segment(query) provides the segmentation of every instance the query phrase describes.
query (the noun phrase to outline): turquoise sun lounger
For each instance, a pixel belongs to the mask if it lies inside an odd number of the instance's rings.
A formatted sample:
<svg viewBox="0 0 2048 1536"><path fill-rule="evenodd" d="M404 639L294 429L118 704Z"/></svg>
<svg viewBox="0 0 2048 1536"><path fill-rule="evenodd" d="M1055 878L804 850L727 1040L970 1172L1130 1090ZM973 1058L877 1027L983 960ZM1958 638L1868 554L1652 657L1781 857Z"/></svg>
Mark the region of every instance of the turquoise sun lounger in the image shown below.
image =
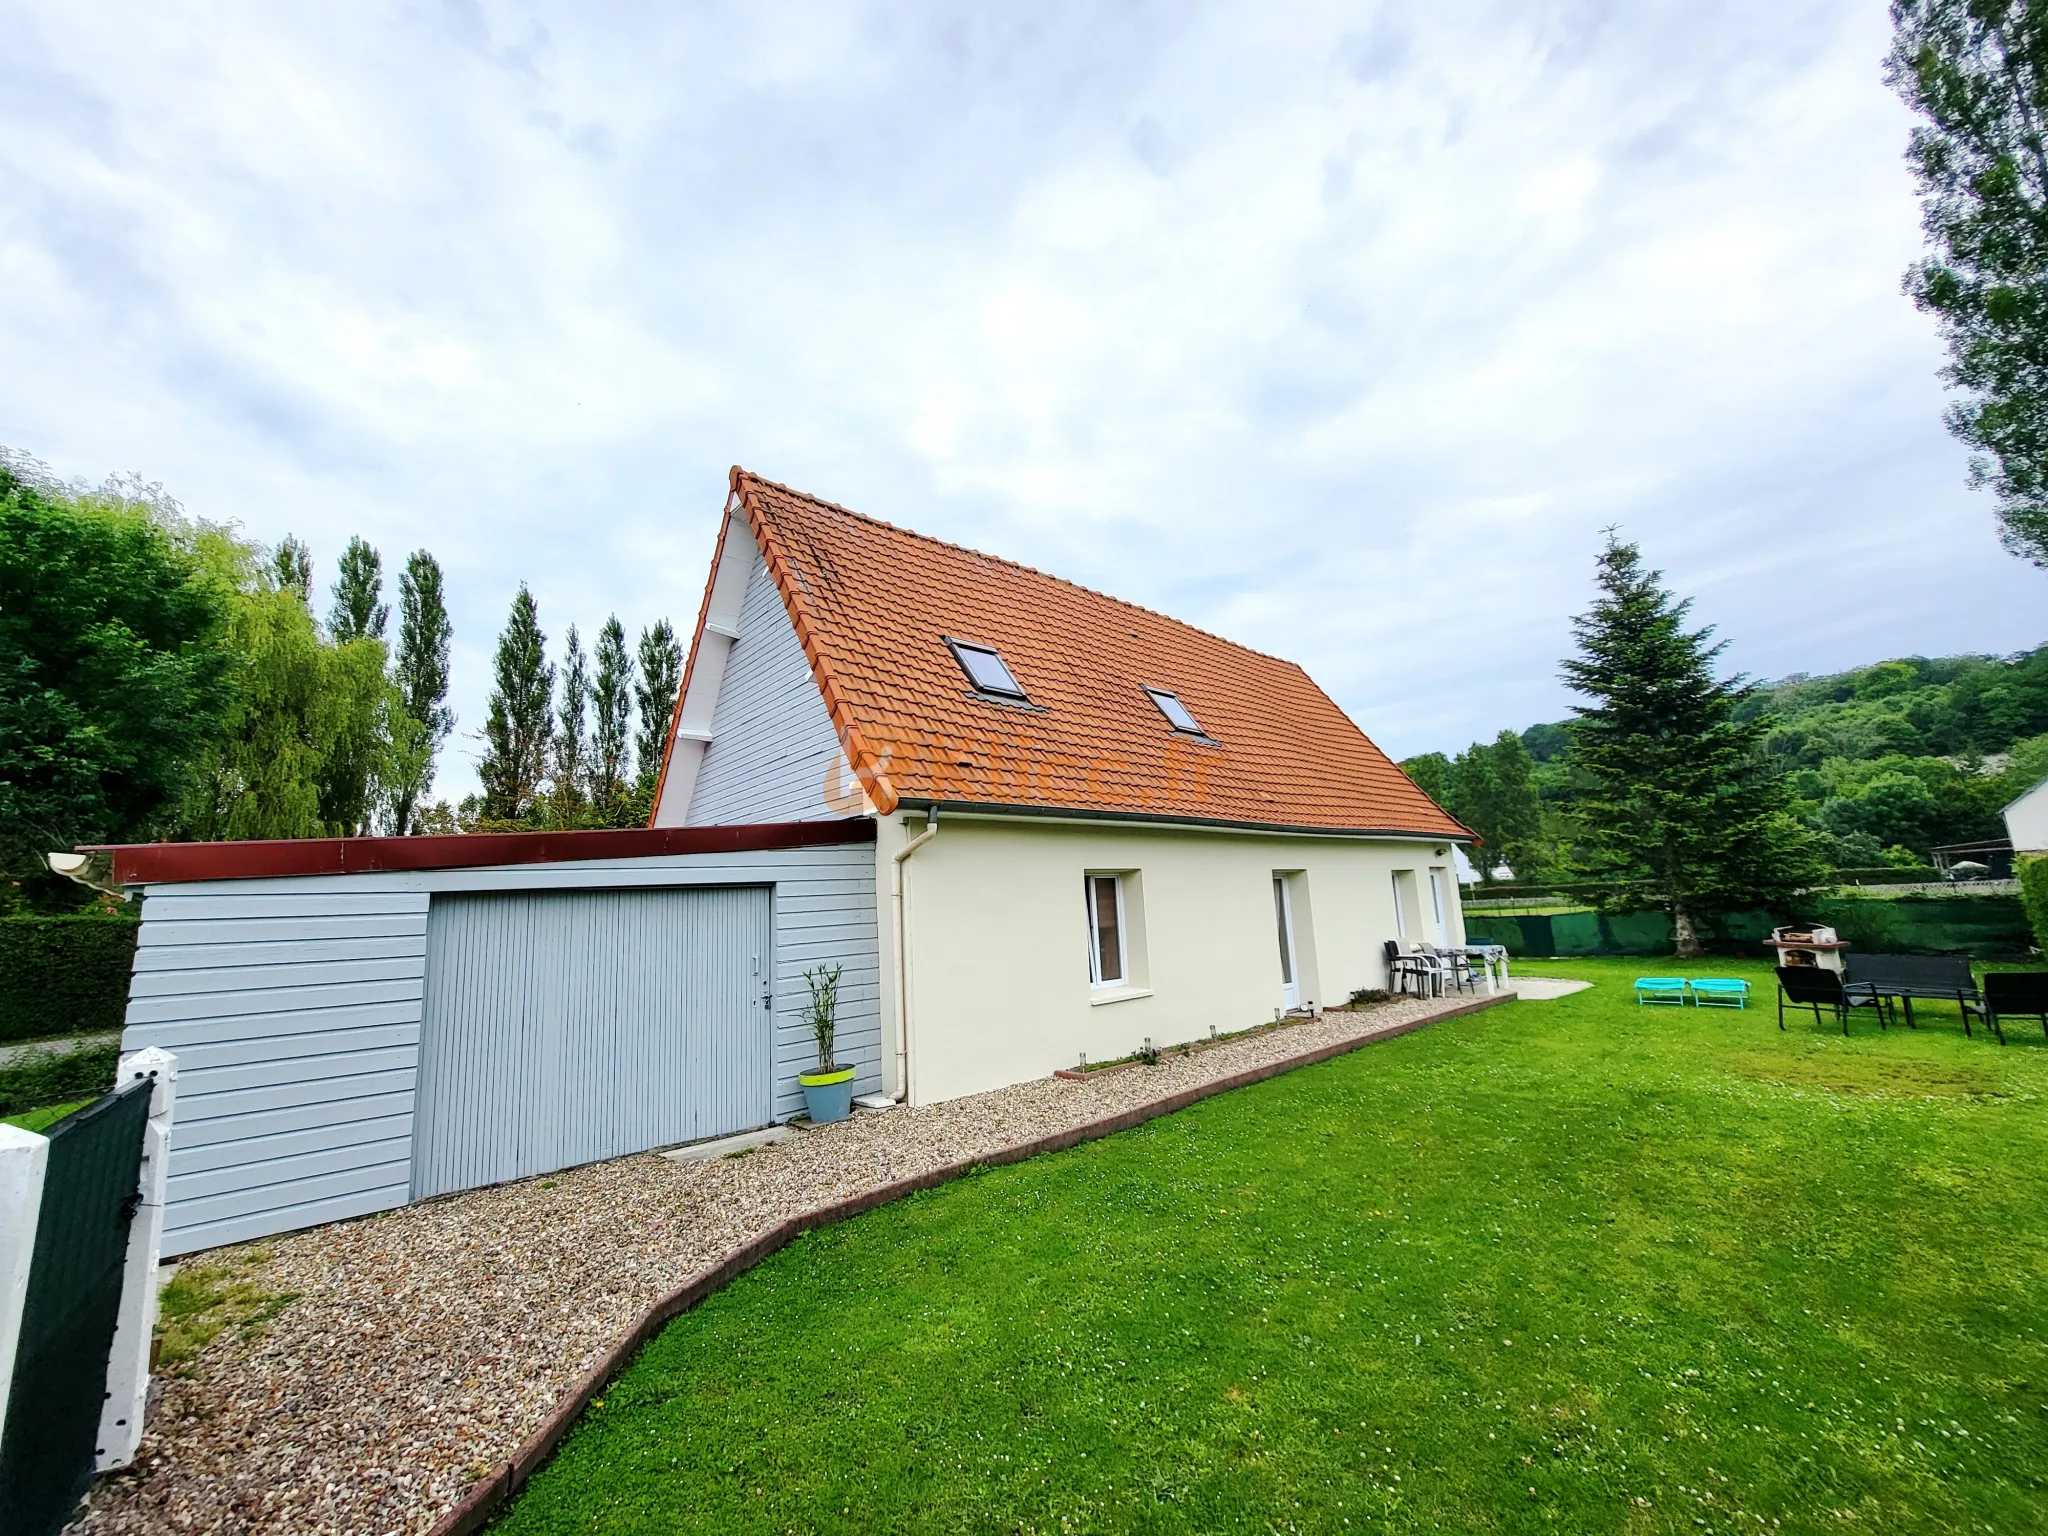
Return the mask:
<svg viewBox="0 0 2048 1536"><path fill-rule="evenodd" d="M1687 995L1687 981L1682 977L1665 978L1643 977L1635 979L1634 986L1636 998L1639 1006L1647 1004L1665 1004L1683 1006Z"/></svg>
<svg viewBox="0 0 2048 1536"><path fill-rule="evenodd" d="M1690 978L1689 983L1695 1006L1745 1008L1750 985L1744 978Z"/></svg>

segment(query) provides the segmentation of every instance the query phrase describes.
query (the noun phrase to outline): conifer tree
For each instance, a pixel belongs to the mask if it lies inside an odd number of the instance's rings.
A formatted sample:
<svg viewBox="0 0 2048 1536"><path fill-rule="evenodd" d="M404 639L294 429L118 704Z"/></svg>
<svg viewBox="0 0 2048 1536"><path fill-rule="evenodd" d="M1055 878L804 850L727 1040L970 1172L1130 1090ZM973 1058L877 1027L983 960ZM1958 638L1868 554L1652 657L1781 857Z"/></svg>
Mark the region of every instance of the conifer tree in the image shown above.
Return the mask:
<svg viewBox="0 0 2048 1536"><path fill-rule="evenodd" d="M494 680L484 732L485 750L478 769L484 792L483 811L488 818L515 821L532 813L547 773L552 727L553 668L545 661L545 637L538 623L537 604L522 582L498 643L494 663Z"/></svg>
<svg viewBox="0 0 2048 1536"><path fill-rule="evenodd" d="M400 709L393 715L391 760L384 789L391 833L408 836L419 831L418 819L434 780L436 754L456 722L445 702L449 687L452 628L444 602L442 569L427 550L413 551L399 577L399 638L392 676L400 695Z"/></svg>
<svg viewBox="0 0 2048 1536"><path fill-rule="evenodd" d="M312 583L312 564L309 548L294 535L287 534L272 552L271 573L278 589L295 592L310 609L310 591Z"/></svg>
<svg viewBox="0 0 2048 1536"><path fill-rule="evenodd" d="M643 632L638 646L641 680L635 691L641 722L636 742L638 779L641 789L650 789L658 776L665 751L671 717L677 702L683 659L682 647L665 618Z"/></svg>
<svg viewBox="0 0 2048 1536"><path fill-rule="evenodd" d="M381 555L359 536L351 538L339 563L328 627L331 636L339 645L363 638L383 640L390 610L381 600L382 587Z"/></svg>
<svg viewBox="0 0 2048 1536"><path fill-rule="evenodd" d="M1572 757L1580 788L1575 807L1582 829L1576 852L1589 873L1613 882L1606 904L1615 911L1658 906L1670 913L1680 958L1701 954L1700 918L1754 906L1781 907L1824 880L1829 869L1815 837L1791 816L1785 786L1760 762L1759 743L1773 722L1768 715L1738 723L1734 708L1752 692L1745 678L1716 679L1713 665L1726 643L1710 644L1712 629L1686 630L1690 600L1677 601L1661 586L1662 572L1644 569L1638 548L1610 532L1598 568L1599 598L1572 623L1581 654L1562 663L1565 683L1595 702L1575 708Z"/></svg>
<svg viewBox="0 0 2048 1536"><path fill-rule="evenodd" d="M594 719L590 777L592 801L609 821L625 794L632 745L631 726L635 672L618 619L612 615L601 629L595 652L596 672L592 693Z"/></svg>
<svg viewBox="0 0 2048 1536"><path fill-rule="evenodd" d="M572 624L567 631L554 749L553 799L558 823L571 826L588 802L585 794L590 760L586 729L586 709L591 692L587 664L577 628Z"/></svg>

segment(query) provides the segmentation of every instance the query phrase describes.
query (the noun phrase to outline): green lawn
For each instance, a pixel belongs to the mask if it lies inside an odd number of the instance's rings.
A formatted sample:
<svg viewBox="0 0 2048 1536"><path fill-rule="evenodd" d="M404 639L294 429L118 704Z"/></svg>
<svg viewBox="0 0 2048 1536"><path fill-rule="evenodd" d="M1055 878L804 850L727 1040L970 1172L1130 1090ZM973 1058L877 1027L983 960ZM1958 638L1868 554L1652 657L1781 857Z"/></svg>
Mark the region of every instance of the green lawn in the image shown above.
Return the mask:
<svg viewBox="0 0 2048 1536"><path fill-rule="evenodd" d="M1594 990L1552 1003L1514 1003L1217 1098L1113 1139L964 1180L803 1240L670 1326L590 1412L497 1528L501 1532L1477 1530L1569 1532L2040 1531L2048 1525L2048 1056L2038 1024L2012 1028L2010 1046L1963 1038L1953 1010L1928 1008L1918 1032L1796 1023L1781 1036L1766 998L1751 1012L1635 1008L1626 983L1671 961L1531 961L1529 972L1596 979ZM1763 966L1709 961L1684 971L1770 979Z"/></svg>
<svg viewBox="0 0 2048 1536"><path fill-rule="evenodd" d="M0 1118L0 1123L19 1127L32 1132L41 1133L74 1111L93 1101L88 1098L38 1108Z"/></svg>

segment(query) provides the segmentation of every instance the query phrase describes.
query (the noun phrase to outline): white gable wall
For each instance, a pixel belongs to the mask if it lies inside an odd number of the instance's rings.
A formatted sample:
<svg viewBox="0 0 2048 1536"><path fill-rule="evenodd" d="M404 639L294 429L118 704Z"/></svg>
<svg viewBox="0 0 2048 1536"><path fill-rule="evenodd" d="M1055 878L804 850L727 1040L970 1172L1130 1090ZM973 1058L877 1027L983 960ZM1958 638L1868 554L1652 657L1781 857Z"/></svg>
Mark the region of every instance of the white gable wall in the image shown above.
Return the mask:
<svg viewBox="0 0 2048 1536"><path fill-rule="evenodd" d="M2004 809L2004 816L2010 841L2016 851L2048 851L2048 780L2043 780Z"/></svg>
<svg viewBox="0 0 2048 1536"><path fill-rule="evenodd" d="M684 825L705 826L840 818L858 807L860 801L835 807L826 800L827 779L842 759L838 739L785 606L764 561L754 554L750 541L740 546L751 558L751 570L719 684L713 716Z"/></svg>

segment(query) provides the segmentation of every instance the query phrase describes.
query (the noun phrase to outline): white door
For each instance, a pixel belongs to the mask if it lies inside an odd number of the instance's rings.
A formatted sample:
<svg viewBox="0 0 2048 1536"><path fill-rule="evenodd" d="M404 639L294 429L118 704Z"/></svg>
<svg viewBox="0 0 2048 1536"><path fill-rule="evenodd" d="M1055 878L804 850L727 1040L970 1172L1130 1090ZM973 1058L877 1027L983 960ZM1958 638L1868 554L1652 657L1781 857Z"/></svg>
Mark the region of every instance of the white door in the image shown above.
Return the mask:
<svg viewBox="0 0 2048 1536"><path fill-rule="evenodd" d="M1290 897L1285 877L1275 875L1273 884L1282 978L1283 1006L1290 1009L1300 1006Z"/></svg>
<svg viewBox="0 0 2048 1536"><path fill-rule="evenodd" d="M1444 870L1432 868L1430 872L1430 886L1432 898L1435 935L1435 943L1440 947L1449 947Z"/></svg>

